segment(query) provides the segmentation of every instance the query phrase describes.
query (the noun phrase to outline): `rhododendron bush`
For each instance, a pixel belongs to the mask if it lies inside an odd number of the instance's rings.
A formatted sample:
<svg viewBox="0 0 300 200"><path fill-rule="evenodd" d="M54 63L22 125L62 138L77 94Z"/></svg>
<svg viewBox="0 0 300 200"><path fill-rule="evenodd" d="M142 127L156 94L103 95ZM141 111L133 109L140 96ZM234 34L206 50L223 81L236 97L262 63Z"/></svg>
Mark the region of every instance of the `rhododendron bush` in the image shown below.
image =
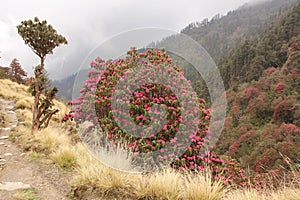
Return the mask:
<svg viewBox="0 0 300 200"><path fill-rule="evenodd" d="M210 151L214 148L209 145L210 134L208 126L211 115L211 110L205 108L205 100L197 96L184 76L183 71L176 66L165 50L148 49L142 52L132 48L125 57L115 60L105 61L99 58L92 62L88 77L80 91L80 97L71 103L76 104L75 111L75 120L78 125L86 121L92 122L88 129L91 130L98 126L102 129L101 133L111 145L124 144L133 155L135 162L146 162L147 166L156 166L167 164L174 168L182 170L198 170L203 171L207 166L211 169L217 178L227 179L232 178L240 179L241 170L223 170L224 161ZM83 135L89 135L88 130Z"/></svg>

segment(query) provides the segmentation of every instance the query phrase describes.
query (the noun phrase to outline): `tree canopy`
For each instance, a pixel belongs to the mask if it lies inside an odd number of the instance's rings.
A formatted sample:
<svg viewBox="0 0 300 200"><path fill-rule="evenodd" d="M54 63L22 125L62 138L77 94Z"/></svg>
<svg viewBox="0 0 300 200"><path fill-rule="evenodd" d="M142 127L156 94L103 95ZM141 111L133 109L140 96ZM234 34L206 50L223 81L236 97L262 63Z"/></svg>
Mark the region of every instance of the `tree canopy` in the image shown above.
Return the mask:
<svg viewBox="0 0 300 200"><path fill-rule="evenodd" d="M57 34L57 32L51 25L47 25L47 21L45 20L41 21L36 17L35 17L33 22L32 20L22 21L20 25L17 26L18 32L25 42L34 52L36 54L41 58L45 58L47 54L53 54L53 49L57 47L61 44L67 44L67 41L65 37L61 35Z"/></svg>

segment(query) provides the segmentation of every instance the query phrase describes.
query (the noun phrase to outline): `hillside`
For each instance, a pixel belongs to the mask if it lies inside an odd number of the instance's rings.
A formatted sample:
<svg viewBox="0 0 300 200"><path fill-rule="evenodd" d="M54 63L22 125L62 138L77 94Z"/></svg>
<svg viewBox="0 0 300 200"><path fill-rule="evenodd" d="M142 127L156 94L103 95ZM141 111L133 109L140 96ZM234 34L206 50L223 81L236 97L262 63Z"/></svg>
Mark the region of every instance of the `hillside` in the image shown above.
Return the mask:
<svg viewBox="0 0 300 200"><path fill-rule="evenodd" d="M299 32L299 13L295 8L277 24L271 25L269 29L261 36L263 37L244 41L238 48L230 52L229 56L226 56L219 60L218 65L222 74L223 80L226 87L232 86L233 87L244 82L249 82L252 80L257 80L261 76L263 71L269 67L276 67L274 68L282 67L285 62L286 62L288 54L288 48L293 41L298 36Z"/></svg>
<svg viewBox="0 0 300 200"><path fill-rule="evenodd" d="M248 167L252 170L258 172L264 172L274 169L278 169L287 168L287 163L283 162L283 157L288 157L295 162L299 162L300 132L300 103L300 35L300 3L282 19L278 25L271 26L266 32L261 40L257 40L247 41L238 48L232 52L230 56L222 60L221 68L224 73L231 77L228 85L229 89L227 92L228 100L228 112L223 132L218 145L217 144L218 153L229 155L239 160L243 167Z"/></svg>
<svg viewBox="0 0 300 200"><path fill-rule="evenodd" d="M281 17L285 15L295 4L298 0L290 0L286 1L278 0L273 0L271 1L264 1L253 5L251 4L246 4L238 9L233 11L228 12L226 16L217 15L210 20L205 19L201 22L195 22L190 24L180 32L183 33L191 37L202 45L208 52L215 61L217 61L245 40L260 37L268 27L271 24L275 24L279 21Z"/></svg>

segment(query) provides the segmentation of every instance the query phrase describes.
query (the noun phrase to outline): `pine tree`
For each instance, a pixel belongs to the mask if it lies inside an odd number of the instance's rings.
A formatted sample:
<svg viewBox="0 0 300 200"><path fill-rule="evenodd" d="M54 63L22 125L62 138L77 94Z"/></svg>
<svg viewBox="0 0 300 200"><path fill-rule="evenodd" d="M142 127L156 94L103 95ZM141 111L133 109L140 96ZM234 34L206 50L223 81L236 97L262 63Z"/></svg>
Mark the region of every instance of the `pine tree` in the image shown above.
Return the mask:
<svg viewBox="0 0 300 200"><path fill-rule="evenodd" d="M11 80L20 84L25 84L26 82L26 78L27 74L22 68L19 62L16 58L14 58L11 63L10 66L9 73L9 77Z"/></svg>

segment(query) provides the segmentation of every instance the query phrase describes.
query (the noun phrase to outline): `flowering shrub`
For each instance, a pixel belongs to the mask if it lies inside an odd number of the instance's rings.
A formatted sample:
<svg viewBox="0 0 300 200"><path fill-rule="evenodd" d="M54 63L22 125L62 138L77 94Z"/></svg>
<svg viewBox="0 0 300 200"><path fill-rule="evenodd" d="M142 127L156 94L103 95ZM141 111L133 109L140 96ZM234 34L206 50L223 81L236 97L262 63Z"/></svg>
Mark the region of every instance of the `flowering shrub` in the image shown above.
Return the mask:
<svg viewBox="0 0 300 200"><path fill-rule="evenodd" d="M74 119L74 114L72 112L68 112L70 113L64 115L61 119L61 122L67 122L68 120L73 121Z"/></svg>
<svg viewBox="0 0 300 200"><path fill-rule="evenodd" d="M274 108L274 112L273 117L275 122L284 122L289 123L293 122L294 116L294 114L296 107L292 101L288 98L286 98L277 104Z"/></svg>
<svg viewBox="0 0 300 200"><path fill-rule="evenodd" d="M255 175L255 176L249 178L249 183L250 183L252 188L260 192L264 192L268 189L274 189L282 186L282 180L279 178L282 177L284 175L280 170L276 169L277 170L270 170L264 173L260 173Z"/></svg>
<svg viewBox="0 0 300 200"><path fill-rule="evenodd" d="M132 49L128 53L126 58L104 63L106 66L100 78L97 86L95 106L99 124L106 134L109 140L115 142L125 141L132 152L136 155L155 151L159 154L153 161L154 163L166 160L172 160L176 159L172 164L173 168L193 169L199 169L209 158L211 162L220 163L209 155L201 155L200 150L206 143L204 137L208 134L207 125L210 118L210 110L205 109L203 99L199 99L196 106L183 111L180 105L182 103L178 97L170 88L173 86L179 88L179 95L186 94L185 99L189 98L188 86L189 82L185 81L183 74L176 66L172 64L172 60L164 50L156 50L150 49L142 53L138 53L136 49ZM156 76L167 72L166 76L173 77L162 85L154 82L159 82ZM176 158L176 152L180 146L184 146L186 143L189 144L187 149L180 158ZM166 122L157 133L154 132L156 125L163 121L164 111L166 118ZM128 99L119 107L112 109L112 99L121 103L122 99ZM126 117L128 113L124 111L122 106L128 109L131 119ZM187 127L193 127L196 126L196 132L189 131ZM129 71L134 69L134 76L130 77ZM146 83L151 76L154 83ZM177 147L172 149L165 148L167 145ZM136 70L143 66L147 66L142 71ZM135 91L128 92L129 88L133 88L136 87ZM133 136L134 132L139 132L140 136ZM119 91L117 85L121 85L124 84ZM159 104L163 109L153 106ZM147 130L139 128L148 126ZM181 130L180 125L187 128ZM201 114L197 117L196 112ZM140 78L137 80L133 77L138 77ZM183 116L184 112L188 116Z"/></svg>
<svg viewBox="0 0 300 200"><path fill-rule="evenodd" d="M213 170L213 175L214 180L223 182L225 185L229 185L237 187L245 187L249 186L248 177L245 175L245 171L242 169L241 168L237 160L227 156L223 158L223 164L218 166L214 166Z"/></svg>
<svg viewBox="0 0 300 200"><path fill-rule="evenodd" d="M254 161L254 167L256 172L263 173L268 172L266 171L271 170L272 165L274 164L277 159L280 159L280 154L273 148L269 148L260 156Z"/></svg>
<svg viewBox="0 0 300 200"><path fill-rule="evenodd" d="M213 171L216 178L219 172L224 172L223 167L225 166L224 161L210 151L214 148L208 145L210 134L208 127L211 110L205 108L205 101L196 96L196 102L193 107L181 108L185 101L192 105L192 96L196 94L188 90L190 82L186 81L181 70L176 65L172 64L172 60L164 50L149 49L144 52L140 53L133 47L127 54L126 58L121 58L114 61L105 61L98 58L90 64L92 68L89 72L88 79L84 83L84 87L80 90L81 96L75 101L69 103L75 104L75 121L79 124L87 120L93 123L91 129L98 124L111 144L126 143L130 151L136 156L153 152L157 152L158 156L149 161L149 165L166 160L173 168L181 170L203 171L207 166ZM179 156L176 156L177 150L187 144L188 145ZM158 78L162 74L164 83L160 85ZM228 177L230 173L224 173L223 178ZM120 105L116 107L113 102L118 102ZM172 90L176 87L177 93ZM153 81L147 82L151 77ZM171 76L171 81L166 78ZM159 122L164 122L161 127ZM135 76L130 76L132 72ZM192 127L196 127L194 132ZM158 126L158 132L155 131ZM173 148L166 148L169 146Z"/></svg>
<svg viewBox="0 0 300 200"><path fill-rule="evenodd" d="M63 126L68 132L72 133L76 133L76 129L74 127L75 123L74 120L74 116L73 111L69 111L71 112L64 114L64 115L61 119L61 121L63 125ZM68 104L70 105L69 102Z"/></svg>

